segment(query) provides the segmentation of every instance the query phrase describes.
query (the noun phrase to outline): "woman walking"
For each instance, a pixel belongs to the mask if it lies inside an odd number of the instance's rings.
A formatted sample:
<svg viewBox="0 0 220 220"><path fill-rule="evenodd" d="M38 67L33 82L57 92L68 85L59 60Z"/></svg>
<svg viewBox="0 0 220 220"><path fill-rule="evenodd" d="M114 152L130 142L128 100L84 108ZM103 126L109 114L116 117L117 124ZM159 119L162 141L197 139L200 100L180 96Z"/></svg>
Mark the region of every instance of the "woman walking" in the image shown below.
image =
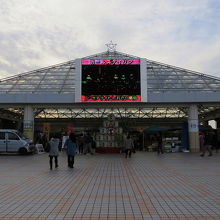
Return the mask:
<svg viewBox="0 0 220 220"><path fill-rule="evenodd" d="M125 147L125 157L126 159L128 155L130 159L131 155L131 154L134 148L134 144L132 139L131 138L129 134L125 140L125 145L124 143Z"/></svg>
<svg viewBox="0 0 220 220"><path fill-rule="evenodd" d="M64 147L67 151L68 163L68 167L73 168L74 163L74 159L76 152L77 147L78 147L76 142L76 138L74 134L72 132L69 137L66 141L64 145Z"/></svg>
<svg viewBox="0 0 220 220"><path fill-rule="evenodd" d="M55 137L52 137L50 141L49 142L50 149L49 150L49 156L50 160L49 162L50 166L50 170L52 170L53 166L53 157L55 161L55 168L59 167L58 166L58 162L59 150L58 148L59 144L59 139Z"/></svg>

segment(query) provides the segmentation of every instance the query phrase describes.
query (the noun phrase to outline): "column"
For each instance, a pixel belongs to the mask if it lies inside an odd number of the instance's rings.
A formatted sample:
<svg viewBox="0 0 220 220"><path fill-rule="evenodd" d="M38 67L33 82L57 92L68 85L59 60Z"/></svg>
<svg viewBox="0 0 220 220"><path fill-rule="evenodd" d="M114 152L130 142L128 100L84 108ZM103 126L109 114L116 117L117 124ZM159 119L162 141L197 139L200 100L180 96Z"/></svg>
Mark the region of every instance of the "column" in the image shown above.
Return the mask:
<svg viewBox="0 0 220 220"><path fill-rule="evenodd" d="M33 107L30 105L26 105L24 108L24 115L23 128L23 132L25 136L26 137L30 139L31 140L33 140L34 134L34 118Z"/></svg>
<svg viewBox="0 0 220 220"><path fill-rule="evenodd" d="M199 128L198 113L198 109L197 105L192 105L189 107L188 116L188 121L189 139L189 148L191 152L198 152L200 151L199 140Z"/></svg>

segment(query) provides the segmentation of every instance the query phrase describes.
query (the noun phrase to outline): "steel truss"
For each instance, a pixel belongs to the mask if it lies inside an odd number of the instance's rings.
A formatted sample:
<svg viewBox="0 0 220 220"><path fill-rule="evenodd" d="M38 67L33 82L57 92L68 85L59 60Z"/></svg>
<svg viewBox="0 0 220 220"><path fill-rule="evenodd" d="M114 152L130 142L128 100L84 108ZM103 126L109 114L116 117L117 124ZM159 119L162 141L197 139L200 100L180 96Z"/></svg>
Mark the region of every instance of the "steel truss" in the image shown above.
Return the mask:
<svg viewBox="0 0 220 220"><path fill-rule="evenodd" d="M67 109L61 109L55 108L45 109L40 112L41 113L35 114L35 118L104 118L108 117L109 114L114 114L116 118L183 118L188 116L185 113L182 109L174 108L167 107L167 108L158 107L155 107L151 108L93 108L87 109L89 108L85 108L73 109L75 108Z"/></svg>
<svg viewBox="0 0 220 220"><path fill-rule="evenodd" d="M156 107L141 107L137 108L133 107L115 107L107 108L109 107L89 108L84 107L82 108L63 108L57 107L51 108L34 108L34 114L36 119L73 119L73 118L77 119L83 118L81 119L92 118L106 118L110 114L114 114L116 118L141 119L141 118L146 119L179 119L183 119L188 117L188 107L163 107L160 106ZM220 106L209 106L200 105L198 106L199 114L199 118L204 121L207 118L212 119L220 117ZM23 118L23 108L7 108L9 109L0 108L1 118L15 119L19 120Z"/></svg>

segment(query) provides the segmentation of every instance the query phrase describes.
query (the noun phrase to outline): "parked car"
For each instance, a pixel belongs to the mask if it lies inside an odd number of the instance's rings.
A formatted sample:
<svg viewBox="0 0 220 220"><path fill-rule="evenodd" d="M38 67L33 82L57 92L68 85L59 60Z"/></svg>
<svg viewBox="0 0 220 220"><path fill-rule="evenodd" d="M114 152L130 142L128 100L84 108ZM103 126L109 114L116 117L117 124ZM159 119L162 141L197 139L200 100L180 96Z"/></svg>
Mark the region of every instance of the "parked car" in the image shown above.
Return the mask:
<svg viewBox="0 0 220 220"><path fill-rule="evenodd" d="M12 152L16 152L21 154L25 154L34 152L35 148L34 144L28 139L23 136L17 130L7 129L0 129L0 152L5 152L7 153Z"/></svg>

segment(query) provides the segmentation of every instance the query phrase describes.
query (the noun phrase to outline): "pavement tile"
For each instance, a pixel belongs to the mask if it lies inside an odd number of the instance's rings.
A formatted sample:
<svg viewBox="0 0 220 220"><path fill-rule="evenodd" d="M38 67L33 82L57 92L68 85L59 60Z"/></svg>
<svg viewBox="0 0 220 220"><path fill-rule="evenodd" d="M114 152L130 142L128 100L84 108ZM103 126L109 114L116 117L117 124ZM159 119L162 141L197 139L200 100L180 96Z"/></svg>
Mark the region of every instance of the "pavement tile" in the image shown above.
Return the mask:
<svg viewBox="0 0 220 220"><path fill-rule="evenodd" d="M49 167L48 155L44 154L23 156L19 155L12 156L8 155L0 155L0 219L19 219L23 220L28 219L101 219L99 220L142 219L220 219L220 192L219 188L220 182L220 155L214 153L212 158L205 157L201 158L198 153L168 153L158 157L155 153L138 152L131 158L126 160L122 154L96 154L92 156L76 155L74 169L69 169L66 164L66 157L65 153L60 153L59 159L59 168L50 172Z"/></svg>

